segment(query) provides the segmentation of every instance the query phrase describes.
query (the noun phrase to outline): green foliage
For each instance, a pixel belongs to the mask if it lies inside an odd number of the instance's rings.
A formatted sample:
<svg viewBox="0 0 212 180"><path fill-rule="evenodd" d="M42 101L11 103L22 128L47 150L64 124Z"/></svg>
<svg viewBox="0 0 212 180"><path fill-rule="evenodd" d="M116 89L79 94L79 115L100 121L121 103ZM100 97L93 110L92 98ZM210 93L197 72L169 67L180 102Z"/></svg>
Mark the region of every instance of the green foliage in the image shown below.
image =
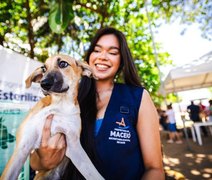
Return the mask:
<svg viewBox="0 0 212 180"><path fill-rule="evenodd" d="M182 24L186 24L189 25L192 23L198 23L200 28L202 31L202 36L207 39L212 40L212 1L206 0L167 0L163 1L157 0L152 0L152 5L156 11L160 14L161 17L167 20L172 22L176 20L180 20Z"/></svg>
<svg viewBox="0 0 212 180"><path fill-rule="evenodd" d="M173 103L180 103L178 102L182 101L182 99L178 99L180 98L176 95L177 94L171 93L167 95L166 98L167 100L168 98L168 103L167 101L168 104Z"/></svg>
<svg viewBox="0 0 212 180"><path fill-rule="evenodd" d="M209 89L208 87L210 94L211 92L211 99L212 97L212 87L211 87Z"/></svg>
<svg viewBox="0 0 212 180"><path fill-rule="evenodd" d="M74 13L72 7L72 3L68 1L60 1L52 3L52 5L50 9L49 18L49 24L52 31L59 34L63 32L67 27L69 23L74 17Z"/></svg>
<svg viewBox="0 0 212 180"><path fill-rule="evenodd" d="M183 8L190 7L188 1L179 0L175 1L171 0L162 1L158 0L153 0L152 4L148 4L150 23L147 17L144 4L145 1L135 0L124 0L120 1L116 0L88 0L90 1L82 0L14 0L2 0L0 4L0 44L16 51L43 62L49 55L57 53L63 53L68 54L78 59L83 58L89 46L92 37L99 28L107 26L112 26L120 30L125 34L134 59L137 67L141 82L144 86L151 94L154 99L155 103L159 104L164 99L158 92L160 85L160 76L164 76L159 71L157 66L155 53L152 44L152 37L149 28L149 23L154 29L158 24L158 20L164 17L168 19L175 17L180 17L180 13L183 13L182 19L187 22L196 21L197 16L201 14L201 17L205 17L209 14L206 13L210 2L205 0L197 1L189 1L191 5L195 5L195 11L185 12ZM158 65L170 64L171 60L168 53L160 51L160 44L156 44ZM210 17L203 25L212 21Z"/></svg>

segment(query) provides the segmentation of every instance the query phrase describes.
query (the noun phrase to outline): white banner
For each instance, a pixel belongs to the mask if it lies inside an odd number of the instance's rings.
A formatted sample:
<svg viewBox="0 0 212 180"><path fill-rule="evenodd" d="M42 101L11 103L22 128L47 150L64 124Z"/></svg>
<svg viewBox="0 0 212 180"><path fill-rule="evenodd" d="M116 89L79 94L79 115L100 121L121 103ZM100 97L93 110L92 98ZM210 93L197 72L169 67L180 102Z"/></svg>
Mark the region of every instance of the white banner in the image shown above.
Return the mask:
<svg viewBox="0 0 212 180"><path fill-rule="evenodd" d="M36 102L42 95L40 88L38 84L32 84L32 86L28 89L25 88L25 81L28 76L38 67L42 66L42 63L31 59L20 54L14 52L1 46L0 47L0 102L17 102L31 105L32 104Z"/></svg>
<svg viewBox="0 0 212 180"><path fill-rule="evenodd" d="M28 89L25 88L25 80L34 70L43 64L17 53L13 51L0 46L0 176L6 163L9 159L13 151L15 144L16 136L16 131L18 127L22 121L25 117L30 108L43 96L40 88L39 84L34 84ZM29 166L28 161L22 169L22 173L20 174L19 179L29 179Z"/></svg>

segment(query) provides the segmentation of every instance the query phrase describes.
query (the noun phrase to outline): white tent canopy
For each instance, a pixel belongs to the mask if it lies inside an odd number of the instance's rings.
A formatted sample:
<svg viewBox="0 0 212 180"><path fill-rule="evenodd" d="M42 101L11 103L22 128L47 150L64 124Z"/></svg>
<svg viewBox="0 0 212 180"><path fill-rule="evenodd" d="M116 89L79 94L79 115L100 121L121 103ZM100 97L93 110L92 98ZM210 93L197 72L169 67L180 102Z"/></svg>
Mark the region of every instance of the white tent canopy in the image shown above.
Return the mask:
<svg viewBox="0 0 212 180"><path fill-rule="evenodd" d="M171 70L167 76L164 82L164 87L163 87L166 93L169 93L182 91L200 88L211 87L212 85L212 51L211 51L198 59L193 61L191 64L187 64L176 68Z"/></svg>

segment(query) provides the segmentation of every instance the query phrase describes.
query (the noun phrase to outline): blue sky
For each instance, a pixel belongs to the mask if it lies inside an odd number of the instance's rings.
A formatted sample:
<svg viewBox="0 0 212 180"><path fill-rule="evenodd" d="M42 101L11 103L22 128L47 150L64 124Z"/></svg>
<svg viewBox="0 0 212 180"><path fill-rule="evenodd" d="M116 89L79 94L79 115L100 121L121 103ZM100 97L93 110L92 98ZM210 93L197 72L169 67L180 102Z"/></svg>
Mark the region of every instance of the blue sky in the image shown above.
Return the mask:
<svg viewBox="0 0 212 180"><path fill-rule="evenodd" d="M201 37L201 32L197 24L186 26L187 28L183 36L181 33L184 28L185 27L176 22L177 23L171 24L167 24L162 26L158 29L158 33L154 35L157 42L161 42L162 45L164 50L170 53L171 57L175 65L181 65L186 64L200 57L210 51L212 51L212 41L210 41Z"/></svg>

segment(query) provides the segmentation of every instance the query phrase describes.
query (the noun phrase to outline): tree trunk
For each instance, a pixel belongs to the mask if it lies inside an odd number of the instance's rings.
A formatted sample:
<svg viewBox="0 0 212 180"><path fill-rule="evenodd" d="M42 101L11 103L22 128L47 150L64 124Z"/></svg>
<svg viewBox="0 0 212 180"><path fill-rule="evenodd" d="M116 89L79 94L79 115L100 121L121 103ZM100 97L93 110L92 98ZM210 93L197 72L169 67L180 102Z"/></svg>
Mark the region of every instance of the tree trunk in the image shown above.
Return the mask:
<svg viewBox="0 0 212 180"><path fill-rule="evenodd" d="M0 35L0 45L2 45L3 47L4 38L5 37Z"/></svg>
<svg viewBox="0 0 212 180"><path fill-rule="evenodd" d="M32 58L34 58L34 51L35 43L34 39L33 28L31 22L32 19L30 11L29 0L26 0L27 17L28 27L28 38L30 46L30 50L29 54L30 58L34 59Z"/></svg>

